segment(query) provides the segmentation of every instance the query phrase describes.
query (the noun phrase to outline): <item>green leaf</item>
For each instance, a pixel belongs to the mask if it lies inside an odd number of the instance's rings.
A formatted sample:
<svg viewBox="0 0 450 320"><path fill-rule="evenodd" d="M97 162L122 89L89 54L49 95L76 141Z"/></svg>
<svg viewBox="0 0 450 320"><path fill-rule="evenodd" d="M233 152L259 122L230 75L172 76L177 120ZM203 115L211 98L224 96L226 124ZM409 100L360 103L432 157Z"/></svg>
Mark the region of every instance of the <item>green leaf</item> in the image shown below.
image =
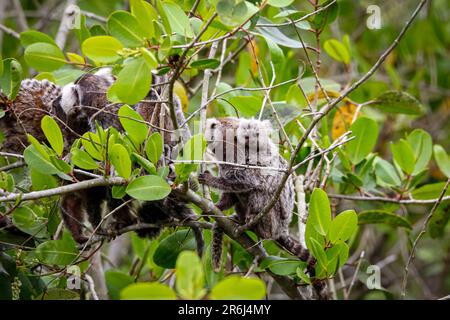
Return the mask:
<svg viewBox="0 0 450 320"><path fill-rule="evenodd" d="M38 246L35 251L36 257L42 262L46 264L53 265L62 265L60 266L68 265L74 262L77 257L79 253L78 249L73 241L69 241L65 239L66 240L51 240L43 243Z"/></svg>
<svg viewBox="0 0 450 320"><path fill-rule="evenodd" d="M53 77L54 75L55 82L57 85L62 86L74 81L84 74L84 72L80 70L71 68L72 67L65 67L57 70L52 73Z"/></svg>
<svg viewBox="0 0 450 320"><path fill-rule="evenodd" d="M60 128L54 119L49 116L45 115L41 121L41 127L44 134L46 138L49 142L54 151L61 157L64 147L64 143L62 133Z"/></svg>
<svg viewBox="0 0 450 320"><path fill-rule="evenodd" d="M414 152L414 155L416 159L416 162L414 170L411 175L417 175L426 168L431 157L432 153L432 139L430 134L421 129L415 129L407 136L407 140Z"/></svg>
<svg viewBox="0 0 450 320"><path fill-rule="evenodd" d="M186 162L182 163L175 163L175 169L177 176L177 182L182 182L187 180L191 172L196 170L199 164L195 163L189 163L188 161L199 160L203 160L203 155L206 149L206 140L202 133L192 136L190 140L183 146L182 153L178 155L177 160L181 160Z"/></svg>
<svg viewBox="0 0 450 320"><path fill-rule="evenodd" d="M176 4L172 2L163 2L162 6L171 28L173 32L177 33L186 37L191 38L195 35L194 34L191 27L190 22L187 16L183 10Z"/></svg>
<svg viewBox="0 0 450 320"><path fill-rule="evenodd" d="M284 7L288 6L294 2L294 0L268 0L268 2L267 3L272 6L281 8Z"/></svg>
<svg viewBox="0 0 450 320"><path fill-rule="evenodd" d="M408 175L412 173L415 167L415 163L416 161L415 157L414 152L409 143L405 139L401 139L396 143L392 143L390 145L394 160L400 167L404 171L408 174Z"/></svg>
<svg viewBox="0 0 450 320"><path fill-rule="evenodd" d="M395 186L399 186L401 183L401 181L397 174L395 169L392 164L378 157L374 160L376 179L377 183L381 186L388 186L386 187Z"/></svg>
<svg viewBox="0 0 450 320"><path fill-rule="evenodd" d="M131 12L136 18L140 25L142 30L143 30L144 34L147 39L151 39L155 33L153 25L153 20L158 21L158 15L156 11L152 5L145 1L141 0L130 0L130 6Z"/></svg>
<svg viewBox="0 0 450 320"><path fill-rule="evenodd" d="M302 43L295 38L297 37L289 37L282 33L278 27L257 27L256 30L260 36L261 34L265 39L269 39L273 42L280 46L292 48L296 49L303 48ZM273 24L271 21L263 17L259 17L258 24L263 24L268 25ZM228 0L225 1L228 2Z"/></svg>
<svg viewBox="0 0 450 320"><path fill-rule="evenodd" d="M307 226L310 225L320 234L324 236L327 235L331 222L331 213L329 200L327 195L323 189L315 188L311 196L309 206L309 214L307 220Z"/></svg>
<svg viewBox="0 0 450 320"><path fill-rule="evenodd" d="M127 133L136 144L139 145L143 143L147 137L148 129L147 125L143 122L144 120L142 116L130 107L127 105L123 105L118 112L119 120L121 124Z"/></svg>
<svg viewBox="0 0 450 320"><path fill-rule="evenodd" d="M337 215L331 223L328 233L328 238L332 244L345 241L349 239L357 229L358 220L358 216L354 210L347 210Z"/></svg>
<svg viewBox="0 0 450 320"><path fill-rule="evenodd" d="M131 156L133 161L137 162L140 165L150 174L152 175L156 175L157 173L155 165L148 160L138 154L134 152L133 152Z"/></svg>
<svg viewBox="0 0 450 320"><path fill-rule="evenodd" d="M176 296L175 292L168 286L164 284L153 282L155 283L138 283L132 284L128 286L122 290L120 296L122 300L175 300Z"/></svg>
<svg viewBox="0 0 450 320"><path fill-rule="evenodd" d="M212 69L216 68L220 65L220 61L219 61L216 59L200 59L195 61L190 64L190 67L195 68L201 70L208 69Z"/></svg>
<svg viewBox="0 0 450 320"><path fill-rule="evenodd" d="M263 299L266 293L266 288L265 284L261 279L257 278L246 278L235 275L232 275L227 277L218 283L212 288L210 296L212 300L258 300Z"/></svg>
<svg viewBox="0 0 450 320"><path fill-rule="evenodd" d="M450 219L450 211L446 203L439 205L430 220L428 225L428 229L432 238L442 238L445 234L446 236L446 227Z"/></svg>
<svg viewBox="0 0 450 320"><path fill-rule="evenodd" d="M30 168L35 170L43 174L50 174L48 175L56 174L60 172L51 162L48 158L44 157L36 148L34 145L30 145L25 149L24 153L24 157L25 161Z"/></svg>
<svg viewBox="0 0 450 320"><path fill-rule="evenodd" d="M445 185L445 182L438 182L440 183L435 183L424 185L416 189L411 192L412 197L417 200L426 200L435 199L439 197ZM445 196L450 195L450 188L446 190Z"/></svg>
<svg viewBox="0 0 450 320"><path fill-rule="evenodd" d="M322 245L316 240L315 239L311 239L311 245L310 251L314 257L317 261L317 263L316 267L318 267L325 271L327 270L328 260L327 256Z"/></svg>
<svg viewBox="0 0 450 320"><path fill-rule="evenodd" d="M408 93L404 92L394 91L387 91L378 97L373 103L368 105L379 109L382 111L389 113L398 113L410 115L421 115L424 111L423 107L418 100Z"/></svg>
<svg viewBox="0 0 450 320"><path fill-rule="evenodd" d="M439 168L444 174L448 178L450 178L450 158L442 146L438 145L435 145L433 149L434 149L434 157L437 164Z"/></svg>
<svg viewBox="0 0 450 320"><path fill-rule="evenodd" d="M286 276L291 275L296 273L298 268L304 268L306 264L302 261L283 258L278 258L277 256L277 259L272 261L268 263L267 268L272 272L278 275Z"/></svg>
<svg viewBox="0 0 450 320"><path fill-rule="evenodd" d="M57 46L47 43L35 43L30 45L25 49L24 56L26 62L30 66L40 71L52 71L60 68L66 64L66 61L63 52Z"/></svg>
<svg viewBox="0 0 450 320"><path fill-rule="evenodd" d="M114 144L109 151L109 155L111 162L114 166L115 169L121 177L127 179L130 177L132 168L131 167L131 161L130 156L126 148L119 144Z"/></svg>
<svg viewBox="0 0 450 320"><path fill-rule="evenodd" d="M12 215L12 220L14 225L20 230L34 237L38 238L47 237L47 227L46 225L47 219L42 218L38 217L32 209L26 206L22 206L15 209Z"/></svg>
<svg viewBox="0 0 450 320"><path fill-rule="evenodd" d="M358 216L358 224L362 225L363 224L380 224L380 223L389 225L395 227L403 227L411 230L411 225L407 219L403 217L393 213L387 211L379 210L368 210L361 212Z"/></svg>
<svg viewBox="0 0 450 320"><path fill-rule="evenodd" d="M57 46L57 45L53 38L46 34L35 30L26 30L28 31L21 32L20 35L20 41L23 47L27 47L32 44L37 43L47 43L53 45L53 46Z"/></svg>
<svg viewBox="0 0 450 320"><path fill-rule="evenodd" d="M251 96L233 96L228 99L228 102L236 108L240 113L241 114L246 117L250 117L254 116L260 111L262 104L262 99L261 97Z"/></svg>
<svg viewBox="0 0 450 320"><path fill-rule="evenodd" d="M124 11L114 11L108 18L107 25L111 35L120 41L124 46L129 47L135 47L140 46L143 44L146 33L142 28L136 17L128 12Z"/></svg>
<svg viewBox="0 0 450 320"><path fill-rule="evenodd" d="M357 119L350 128L352 135L356 137L346 144L346 148L349 155L350 161L354 164L358 164L372 151L376 144L378 137L378 126L375 120L366 117L362 117Z"/></svg>
<svg viewBox="0 0 450 320"><path fill-rule="evenodd" d="M150 69L157 69L158 65L158 62L156 58L152 52L147 49L142 47L141 49L140 47L140 51L142 55L142 56Z"/></svg>
<svg viewBox="0 0 450 320"><path fill-rule="evenodd" d="M154 132L149 138L146 144L146 146L145 151L148 159L155 165L156 165L160 158L163 151L163 139L160 133L158 132Z"/></svg>
<svg viewBox="0 0 450 320"><path fill-rule="evenodd" d="M21 82L22 78L22 68L20 64L17 60L10 58L0 61L0 63L2 66L3 72L0 77L0 91L4 93L10 100L14 100L20 89Z"/></svg>
<svg viewBox="0 0 450 320"><path fill-rule="evenodd" d="M336 244L326 251L328 262L326 269L327 270L329 274L335 274L337 270L343 266L348 259L349 253L349 249L348 245L344 242L343 242Z"/></svg>
<svg viewBox="0 0 450 320"><path fill-rule="evenodd" d="M109 36L96 36L86 39L82 44L82 51L85 56L94 61L101 63L112 63L118 60L121 57L118 53L119 50L123 49L123 46L120 41L113 37Z"/></svg>
<svg viewBox="0 0 450 320"><path fill-rule="evenodd" d="M86 132L82 137L81 142L86 152L92 157L97 160L102 161L104 160L104 149L102 145L99 137L97 134L90 132Z"/></svg>
<svg viewBox="0 0 450 320"><path fill-rule="evenodd" d="M75 148L71 150L71 157L70 159L73 165L85 170L93 170L98 168L98 165L96 161L92 159L92 158L86 151Z"/></svg>
<svg viewBox="0 0 450 320"><path fill-rule="evenodd" d="M41 73L40 73L34 77L37 80L41 81L45 79L51 82L56 84L56 79L52 73L48 72L43 72Z"/></svg>
<svg viewBox="0 0 450 320"><path fill-rule="evenodd" d="M197 255L197 254L192 251L184 251L180 253L177 259L176 266L176 288L177 292L183 299L187 299L196 300L200 299L206 294L206 290L204 288L204 275L201 261Z"/></svg>
<svg viewBox="0 0 450 320"><path fill-rule="evenodd" d="M335 60L341 62L345 64L349 64L350 62L350 54L346 46L341 42L335 39L330 39L325 41L324 45L324 49L327 53L329 55Z"/></svg>
<svg viewBox="0 0 450 320"><path fill-rule="evenodd" d="M56 178L51 175L47 174L40 173L39 171L32 169L31 170L30 175L32 183L32 190L36 191L49 189L54 188L56 188L59 184L59 183Z"/></svg>
<svg viewBox="0 0 450 320"><path fill-rule="evenodd" d="M274 41L269 38L264 38L266 42L270 53L271 59L272 60L274 64L281 63L284 61L284 55L283 51Z"/></svg>
<svg viewBox="0 0 450 320"><path fill-rule="evenodd" d="M35 298L35 300L80 300L80 296L79 293L66 289L59 288L53 287L55 288L49 288L44 292L42 294Z"/></svg>
<svg viewBox="0 0 450 320"><path fill-rule="evenodd" d="M196 250L196 244L195 239L191 230L179 230L165 238L161 241L153 256L153 260L155 264L159 266L167 269L171 269L175 268L178 255L183 251L188 250Z"/></svg>
<svg viewBox="0 0 450 320"><path fill-rule="evenodd" d="M124 65L123 69L119 72L116 82L108 89L108 97L111 101L113 97L117 97L118 101L132 105L137 103L146 97L151 87L152 78L151 69L143 57L139 57L127 61Z"/></svg>
<svg viewBox="0 0 450 320"><path fill-rule="evenodd" d="M159 200L165 198L171 191L170 187L165 180L158 176L154 175L147 175L139 177L134 180L127 186L126 193L132 197L139 200L146 201L150 201Z"/></svg>
<svg viewBox="0 0 450 320"><path fill-rule="evenodd" d="M300 279L301 280L307 284L311 285L311 280L308 275L306 275L302 268L297 268L296 273L296 274Z"/></svg>
<svg viewBox="0 0 450 320"><path fill-rule="evenodd" d="M106 284L110 298L114 300L120 299L120 292L126 287L134 283L134 278L127 274L119 271L111 270L107 270L105 273Z"/></svg>

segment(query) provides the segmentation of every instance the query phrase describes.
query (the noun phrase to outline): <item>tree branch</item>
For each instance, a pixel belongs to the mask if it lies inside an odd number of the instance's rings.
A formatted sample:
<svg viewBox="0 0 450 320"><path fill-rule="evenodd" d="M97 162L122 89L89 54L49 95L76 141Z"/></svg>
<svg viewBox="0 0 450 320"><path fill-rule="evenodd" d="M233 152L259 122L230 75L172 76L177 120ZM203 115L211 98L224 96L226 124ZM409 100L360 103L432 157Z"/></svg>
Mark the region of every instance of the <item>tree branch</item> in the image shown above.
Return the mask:
<svg viewBox="0 0 450 320"><path fill-rule="evenodd" d="M113 177L107 178L101 177L93 179L79 182L68 185L40 191L35 191L27 193L10 193L4 196L0 197L0 202L13 202L17 200L23 201L32 200L36 200L41 198L45 198L77 191L90 188L103 186L126 185L128 180L118 177Z"/></svg>

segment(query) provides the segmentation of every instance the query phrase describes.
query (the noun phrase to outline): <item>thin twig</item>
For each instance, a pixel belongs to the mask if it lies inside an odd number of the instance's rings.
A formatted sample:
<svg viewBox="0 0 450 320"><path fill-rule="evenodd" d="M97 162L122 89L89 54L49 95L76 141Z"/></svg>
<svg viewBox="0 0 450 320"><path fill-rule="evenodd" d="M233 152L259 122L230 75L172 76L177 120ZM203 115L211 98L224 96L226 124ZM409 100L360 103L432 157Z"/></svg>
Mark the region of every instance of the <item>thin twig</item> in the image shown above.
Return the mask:
<svg viewBox="0 0 450 320"><path fill-rule="evenodd" d="M17 39L20 39L20 34L12 29L9 28L2 24L0 24L0 30L9 35Z"/></svg>
<svg viewBox="0 0 450 320"><path fill-rule="evenodd" d="M446 183L438 199L433 206L430 212L426 218L423 224L420 232L413 244L411 251L404 269L404 275L402 283L401 297L404 298L406 294L406 290L408 278L409 267L411 263L415 256L415 252L419 242L423 236L426 232L428 224L430 220L433 216L438 207L443 200L445 194L450 184L450 177Z"/></svg>

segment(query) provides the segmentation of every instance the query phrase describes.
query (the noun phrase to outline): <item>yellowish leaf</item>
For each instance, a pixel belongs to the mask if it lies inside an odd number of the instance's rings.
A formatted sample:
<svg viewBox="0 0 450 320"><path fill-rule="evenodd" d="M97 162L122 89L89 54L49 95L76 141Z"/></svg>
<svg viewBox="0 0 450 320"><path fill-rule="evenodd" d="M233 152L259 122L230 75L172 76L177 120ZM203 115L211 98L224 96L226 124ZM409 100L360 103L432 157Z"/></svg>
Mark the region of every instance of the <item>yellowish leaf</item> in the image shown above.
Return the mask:
<svg viewBox="0 0 450 320"><path fill-rule="evenodd" d="M355 112L357 111L357 106L349 101L345 101L347 102L337 110L334 116L332 127L332 139L334 140L338 138L348 131L353 121L355 116Z"/></svg>

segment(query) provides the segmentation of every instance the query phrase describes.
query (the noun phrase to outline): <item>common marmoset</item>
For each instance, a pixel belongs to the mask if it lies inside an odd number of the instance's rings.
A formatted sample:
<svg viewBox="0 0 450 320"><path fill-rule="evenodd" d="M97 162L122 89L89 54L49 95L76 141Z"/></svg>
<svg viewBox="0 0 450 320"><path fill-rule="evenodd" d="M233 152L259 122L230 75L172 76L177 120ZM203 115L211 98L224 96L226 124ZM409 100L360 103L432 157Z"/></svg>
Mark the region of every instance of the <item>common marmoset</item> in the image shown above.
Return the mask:
<svg viewBox="0 0 450 320"><path fill-rule="evenodd" d="M111 127L122 130L117 114L120 104L110 104L106 96L107 89L115 82L110 68L103 68L94 74L84 74L75 81L61 88L47 81L27 80L23 81L17 97L7 110L7 116L1 119L0 123L6 138L2 149L13 152L22 152L27 144L26 133L30 133L40 141L46 141L41 129L41 120L44 115L50 113L59 119L65 140L65 152L67 152L74 141L86 132L95 130L95 122L104 128ZM113 213L117 229L137 222L152 223L159 223L168 222L174 219L186 220L194 218L195 214L186 204L171 194L163 200L140 203L133 201L123 206L125 199L115 199L111 197L111 191L105 187L98 187L62 195L61 200L61 210L63 219L76 241L81 243L89 239L82 233L86 215L94 228L101 222L104 206L110 211L122 206ZM161 91L162 77L153 76L153 85L146 99L133 107L149 122L155 124L153 131L157 131L160 124L162 129L170 130L170 119L158 102ZM174 144L171 140L171 136L163 133L165 153L162 159L171 158L171 152ZM154 237L160 233L161 228L146 228L136 232L141 236ZM203 245L203 237L200 229L192 228L201 254ZM175 102L178 117L184 117L179 101L176 97ZM79 181L87 178L82 174L74 174Z"/></svg>
<svg viewBox="0 0 450 320"><path fill-rule="evenodd" d="M219 178L207 172L199 175L199 182L222 191L220 199L216 205L221 211L234 207L240 224L249 223L270 202L281 182L283 173L279 169L287 169L287 161L280 156L276 146L270 138L271 130L270 122L250 119L226 118L219 119L207 119L205 137L208 143L208 149L214 153L219 162ZM284 187L278 201L270 211L254 226L253 230L261 239L273 239L304 261L312 261L308 250L290 236L288 228L291 221L295 194L292 178L290 177ZM213 242L213 263L217 269L220 259L220 252L214 252L222 249L218 247L218 241ZM244 165L258 166L260 168L249 168Z"/></svg>

